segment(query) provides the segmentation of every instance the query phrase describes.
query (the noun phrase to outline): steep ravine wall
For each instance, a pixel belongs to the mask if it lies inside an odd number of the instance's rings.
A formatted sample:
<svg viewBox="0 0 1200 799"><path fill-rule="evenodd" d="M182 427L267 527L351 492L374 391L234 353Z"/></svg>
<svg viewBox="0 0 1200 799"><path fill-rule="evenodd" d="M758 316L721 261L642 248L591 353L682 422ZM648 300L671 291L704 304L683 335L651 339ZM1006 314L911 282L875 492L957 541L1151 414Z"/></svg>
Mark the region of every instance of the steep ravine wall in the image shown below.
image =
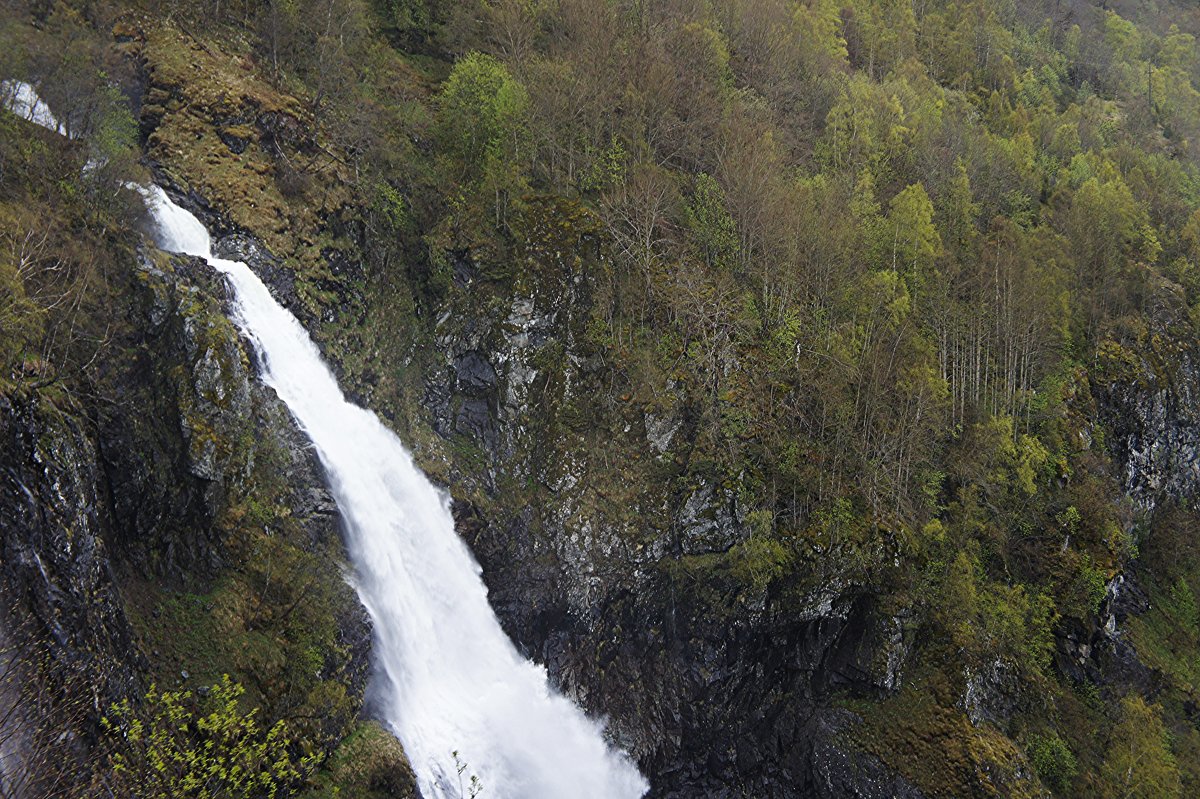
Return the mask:
<svg viewBox="0 0 1200 799"><path fill-rule="evenodd" d="M420 299L417 320L395 318L411 287L397 284L366 292L373 243L344 192L319 190L320 214L280 196L271 181L270 146L304 148L319 135L289 100L229 77L197 47L173 61L151 42L143 131L158 174L175 185L175 196L223 236L215 248L247 261L318 337L348 392L393 422L424 468L453 492L460 531L481 561L493 605L512 638L585 708L608 719L612 738L636 755L654 783L652 796L918 796L917 790L849 742L857 717L841 700L884 698L908 682L914 621L904 608L882 604L863 579L833 557L795 567L793 577L773 580L752 558L752 527L732 487L714 476L694 448L698 414L668 381L649 387L652 397L616 393L606 365L589 341L592 299L609 267L596 223L578 203L532 200L510 263L489 263L456 253L444 292ZM1132 575L1116 578L1096 617L1062 626L1057 644L1059 669L1109 685L1145 686L1146 670L1127 641L1110 631L1140 607ZM1187 462L1170 460L1187 449L1165 440L1148 449L1142 439L1168 436L1188 412L1177 399L1131 382L1123 389L1146 413L1137 442L1123 434L1121 402L1094 378L1099 406L1114 410L1110 444L1119 469L1162 484L1187 478ZM985 728L987 714L1004 703L1003 684L984 675L972 680L969 695L952 698ZM1019 795L1040 795L1041 787L1020 757L1012 763L973 763ZM187 59L204 68L219 91L187 84ZM225 140L234 106L246 141ZM337 231L338 247L313 248L300 243L331 240ZM1152 470L1133 454L1155 451ZM1147 495L1134 481L1124 487L1136 498Z"/></svg>
<svg viewBox="0 0 1200 799"><path fill-rule="evenodd" d="M254 586L244 547L266 532L300 553L321 566L308 588L321 602L293 613L304 626L330 633L296 642L323 660L319 673L269 699L267 714L278 713L286 701L299 713L307 702L323 702L312 740L333 748L355 722L362 704L369 661L369 629L364 612L344 580L337 511L326 490L320 466L277 396L258 382L248 351L225 316L224 283L205 263L144 250L120 278L128 282L114 315L122 321L100 357L92 396L59 390L19 391L0 397L0 586L5 626L32 682L47 689L65 688L70 712L55 704L39 705L26 714L30 731L45 727L86 743L95 741L98 717L120 697L137 698L152 679L163 688L198 688L227 671L248 682L251 690L284 677L271 670L288 666L242 664L220 649L247 636L237 615L211 613L224 585ZM338 700L332 704L315 694L289 698L289 692L315 688ZM195 617L182 610L194 595L213 597L197 605ZM206 641L193 637L204 630L230 641ZM270 634L273 622L265 615L255 622ZM87 745L68 754L84 758Z"/></svg>
<svg viewBox="0 0 1200 799"><path fill-rule="evenodd" d="M683 554L699 565L721 557L750 536L732 493L688 474L688 408L681 403L664 407L661 421L604 394L602 366L581 343L589 311L590 275L600 251L587 233L571 242L531 243L532 278L508 295L479 294L464 263L426 344L430 361L390 367L422 370L425 404L408 410L414 429L427 420L435 436L411 441L421 464L453 492L460 531L482 563L492 604L508 633L527 656L546 665L554 682L588 711L607 720L612 740L632 753L654 781L651 796L920 796L916 789L849 744L843 734L855 716L830 704L837 692L875 696L896 688L907 645L902 621L878 612L869 593L838 573L801 584L747 589L742 580L717 572L691 573L670 568ZM249 230L238 230L215 242L214 249L244 259L294 311L296 273ZM206 220L214 214L213 206L176 185L172 197ZM342 376L351 395L373 397L372 387L343 365ZM581 224L572 208L550 207L546 228L558 229L556 214ZM381 412L396 412L395 397L375 394ZM327 341L325 354L338 366L341 353Z"/></svg>
<svg viewBox="0 0 1200 799"><path fill-rule="evenodd" d="M530 246L529 278L506 297L471 284L469 263L438 316L436 351L441 363L426 374L426 397L435 430L451 443L451 475L460 530L481 560L493 603L509 632L581 704L608 719L613 737L638 756L653 782L651 797L809 796L919 797L917 790L847 743L843 734L854 714L832 709L830 699L839 690L878 696L896 683L891 647L905 647L863 590L837 574L802 585L753 587L709 564L720 559L750 536L731 491L697 479L689 468L688 407L668 401L657 418L605 391L606 376L584 343L597 246L587 239Z"/></svg>

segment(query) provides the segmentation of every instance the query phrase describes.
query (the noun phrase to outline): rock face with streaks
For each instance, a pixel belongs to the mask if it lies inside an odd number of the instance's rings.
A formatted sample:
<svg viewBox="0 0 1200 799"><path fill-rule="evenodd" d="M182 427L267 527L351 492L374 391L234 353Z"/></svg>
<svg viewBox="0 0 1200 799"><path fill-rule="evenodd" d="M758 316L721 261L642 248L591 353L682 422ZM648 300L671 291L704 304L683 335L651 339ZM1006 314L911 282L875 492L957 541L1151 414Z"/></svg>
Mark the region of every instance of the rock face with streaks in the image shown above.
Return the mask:
<svg viewBox="0 0 1200 799"><path fill-rule="evenodd" d="M1093 383L1101 419L1110 430L1110 445L1127 493L1141 510L1152 511L1162 498L1182 499L1200 495L1200 355L1182 288L1161 280L1154 288L1144 320L1126 325L1101 347L1101 362Z"/></svg>
<svg viewBox="0 0 1200 799"><path fill-rule="evenodd" d="M607 719L610 735L656 777L652 796L921 796L871 756L853 749L841 733L857 719L851 712L828 715L832 693L846 691L876 696L898 687L908 644L902 620L879 613L869 594L838 572L803 586L773 582L770 553L758 549L752 520L739 506L736 487L714 478L693 457L696 414L668 379L653 401L611 394L595 349L591 301L604 261L587 214L576 207L549 203L535 212L534 231L522 256L524 279L498 293L494 281L456 280L434 330L438 362L428 371L424 397L436 431L452 445L448 462L427 464L452 476L457 524L483 566L491 600L509 634L580 704ZM467 264L460 272L477 275L482 268Z"/></svg>
<svg viewBox="0 0 1200 799"><path fill-rule="evenodd" d="M38 643L46 647L62 676L86 677L98 701L122 696L134 686L137 658L132 646L132 637L113 577L106 540L114 529L102 464L86 420L34 396L0 396L0 541L3 551L0 590L4 599L3 624L18 653Z"/></svg>
<svg viewBox="0 0 1200 799"><path fill-rule="evenodd" d="M20 663L29 680L68 691L77 714L46 707L46 719L29 718L29 727L67 724L68 740L92 738L100 714L121 697L139 697L151 655L129 613L131 585L149 579L163 588L205 592L231 567L231 525L249 497L283 506L302 546L321 553L340 547L337 510L325 486L320 465L279 399L256 379L251 358L225 314L225 290L220 277L201 261L142 251L124 276L122 323L98 360L93 397L76 398L47 390L0 395L0 627L16 652L43 651L47 656ZM319 579L331 585L330 626L336 628L338 640L323 653L325 678L349 699L334 713L353 719L362 705L369 662L370 632L365 615L334 564ZM332 729L348 721L328 721Z"/></svg>

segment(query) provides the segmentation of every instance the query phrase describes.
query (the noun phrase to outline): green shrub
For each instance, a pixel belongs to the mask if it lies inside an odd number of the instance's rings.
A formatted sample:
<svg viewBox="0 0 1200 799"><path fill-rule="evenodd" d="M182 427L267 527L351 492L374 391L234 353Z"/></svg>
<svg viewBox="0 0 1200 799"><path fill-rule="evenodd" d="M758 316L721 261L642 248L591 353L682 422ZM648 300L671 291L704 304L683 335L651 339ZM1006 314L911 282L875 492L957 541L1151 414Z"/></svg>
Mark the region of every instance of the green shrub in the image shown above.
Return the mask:
<svg viewBox="0 0 1200 799"><path fill-rule="evenodd" d="M295 757L290 751L285 722L279 721L266 730L258 722L256 708L244 713L239 701L245 690L226 675L202 697L189 691L161 692L152 685L140 707L122 699L101 722L113 748L108 756L109 774L104 779L113 795L153 799L246 799L275 796L300 780L312 769L314 756Z"/></svg>
<svg viewBox="0 0 1200 799"><path fill-rule="evenodd" d="M1030 737L1026 747L1027 754L1038 775L1047 786L1057 793L1063 792L1077 773L1077 762L1073 753L1057 732L1052 731L1044 735L1034 735Z"/></svg>

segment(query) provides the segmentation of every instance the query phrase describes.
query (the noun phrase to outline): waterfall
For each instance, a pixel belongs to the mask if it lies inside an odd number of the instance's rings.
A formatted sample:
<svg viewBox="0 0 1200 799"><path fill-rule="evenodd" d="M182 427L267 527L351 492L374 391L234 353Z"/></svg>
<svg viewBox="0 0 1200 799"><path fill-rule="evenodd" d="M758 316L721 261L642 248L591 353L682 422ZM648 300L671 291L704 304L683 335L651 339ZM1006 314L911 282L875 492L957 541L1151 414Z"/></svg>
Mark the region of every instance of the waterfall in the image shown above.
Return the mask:
<svg viewBox="0 0 1200 799"><path fill-rule="evenodd" d="M20 81L6 80L0 82L0 103L21 118L65 136L67 131L30 84Z"/></svg>
<svg viewBox="0 0 1200 799"><path fill-rule="evenodd" d="M279 304L246 264L214 257L208 232L195 216L174 204L158 186L138 187L156 224L161 248L204 258L227 277L234 290L234 320L253 345L264 381L276 391L317 449L343 518L346 546L354 566L353 583L373 622L376 712L402 741L426 799L460 799L459 759L483 783L482 799L637 799L649 786L627 755L605 745L602 726L553 689L543 668L522 658L501 628L488 602L479 566L455 530L447 495L428 482L398 438L372 413L348 402L301 324ZM29 85L9 82L10 108L55 131L60 127Z"/></svg>
<svg viewBox="0 0 1200 799"><path fill-rule="evenodd" d="M370 412L347 402L306 331L245 264L213 257L207 231L193 215L173 204L160 188L144 189L164 249L200 256L226 275L235 291L234 318L259 356L264 382L274 388L318 450L345 522L346 544L355 567L354 584L374 626L378 711L403 742L427 798L459 796L459 777L452 751L481 779L488 797L513 799L640 798L649 787L626 755L606 747L601 728L550 686L544 669L522 658L502 630L489 604L478 564L455 530L447 495L430 484L397 437Z"/></svg>

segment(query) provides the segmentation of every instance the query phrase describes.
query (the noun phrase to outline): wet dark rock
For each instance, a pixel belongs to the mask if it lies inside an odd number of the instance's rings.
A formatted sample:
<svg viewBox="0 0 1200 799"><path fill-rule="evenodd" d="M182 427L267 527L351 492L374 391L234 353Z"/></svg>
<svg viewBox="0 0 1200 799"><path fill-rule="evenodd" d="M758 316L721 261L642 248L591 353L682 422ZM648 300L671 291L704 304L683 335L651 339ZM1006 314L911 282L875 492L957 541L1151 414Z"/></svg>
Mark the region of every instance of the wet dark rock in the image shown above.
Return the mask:
<svg viewBox="0 0 1200 799"><path fill-rule="evenodd" d="M725 552L748 537L749 531L737 521L736 501L731 491L725 490L718 493L712 486L705 484L695 490L684 503L678 517L681 550L686 555L695 555L713 552Z"/></svg>
<svg viewBox="0 0 1200 799"><path fill-rule="evenodd" d="M482 353L472 350L454 357L454 368L457 378L459 390L465 393L485 393L497 384L497 376L495 370Z"/></svg>
<svg viewBox="0 0 1200 799"><path fill-rule="evenodd" d="M1020 686L1020 678L1016 668L1010 663L1002 659L996 659L974 669L968 668L965 675L965 689L962 699L962 708L972 724L978 726L987 722L1002 725L1010 719L1018 707Z"/></svg>
<svg viewBox="0 0 1200 799"><path fill-rule="evenodd" d="M0 585L5 603L0 609L4 628L41 639L57 663L82 676L104 696L114 699L127 693L136 683L136 670L142 663L131 643L132 637L113 578L105 538L113 526L107 503L107 489L85 421L34 397L0 397ZM33 625L28 625L25 613L31 614Z"/></svg>
<svg viewBox="0 0 1200 799"><path fill-rule="evenodd" d="M1122 627L1129 616L1143 613L1149 609L1149 602L1133 574L1119 575L1110 582L1106 597L1096 615L1086 620L1067 619L1062 622L1055 643L1055 666L1075 684L1093 683L1119 695L1133 689L1144 696L1154 697L1161 688L1162 677L1141 662L1136 651L1122 633Z"/></svg>
<svg viewBox="0 0 1200 799"><path fill-rule="evenodd" d="M476 397L464 397L459 402L457 412L454 419L453 432L465 434L488 449L495 448L497 440L497 432L492 409L488 399Z"/></svg>
<svg viewBox="0 0 1200 799"><path fill-rule="evenodd" d="M223 128L219 128L217 132L218 136L233 154L240 154L244 152L249 143L249 139L245 137L236 135Z"/></svg>
<svg viewBox="0 0 1200 799"><path fill-rule="evenodd" d="M264 148L277 154L289 149L307 150L312 148L315 144L311 130L293 116L287 113L271 111L260 114L255 121L256 125L260 132L260 142Z"/></svg>
<svg viewBox="0 0 1200 799"><path fill-rule="evenodd" d="M301 305L296 290L296 277L293 271L287 268L254 237L241 233L232 233L215 240L212 246L213 254L219 257L246 263L270 288L274 297L291 310Z"/></svg>
<svg viewBox="0 0 1200 799"><path fill-rule="evenodd" d="M213 369L219 356L213 349L200 347L195 326L187 326L179 314L180 303L192 299L171 289L168 275L143 258L144 287L141 307L134 311L136 323L116 346L128 357L117 360L106 360L100 364L101 377L120 401L100 407L97 438L100 460L110 486L115 524L114 541L118 547L141 551L140 557L157 562L180 583L190 573L202 580L222 566L218 547L204 534L177 536L176 530L206 531L221 500L221 486L214 482L215 450L180 421L184 406L208 397L226 396L226 390L214 383ZM198 384L181 393L182 385L171 376L194 371ZM247 391L231 389L226 398L237 406L244 403ZM178 258L176 264L185 273L199 267L192 259Z"/></svg>
<svg viewBox="0 0 1200 799"><path fill-rule="evenodd" d="M874 785L891 785L881 764L861 768L862 779L856 782L853 771L867 761L830 738L819 751L809 721L838 692L849 690L876 695L895 685L896 675L872 641L893 638L891 622L881 623L870 601L836 585L787 605L771 597L744 606L730 595L731 607L723 617L652 570L638 576L627 566L595 562L591 599L573 598L559 562L547 557L543 542L547 533L535 533L533 512L521 515L503 529L494 529L477 509L461 501L454 506L458 529L480 557L492 602L507 631L527 655L545 664L552 678L572 699L608 718L610 738L638 758L647 773L656 775L652 797L833 796L853 783L859 792L845 795L877 796Z"/></svg>
<svg viewBox="0 0 1200 799"><path fill-rule="evenodd" d="M322 257L329 269L330 273L340 281L358 281L364 277L364 270L361 262L350 257L344 251L326 246L321 252ZM341 289L343 285L339 284L330 288Z"/></svg>
<svg viewBox="0 0 1200 799"><path fill-rule="evenodd" d="M452 279L457 287L466 287L478 277L478 270L468 253L459 251L451 254Z"/></svg>
<svg viewBox="0 0 1200 799"><path fill-rule="evenodd" d="M1145 326L1118 327L1101 349L1102 358L1090 381L1098 417L1107 430L1105 441L1126 495L1143 519L1152 520L1163 507L1200 498L1200 348L1183 288L1162 278L1156 278L1146 301ZM1074 681L1088 680L1120 695L1132 690L1152 698L1161 688L1162 676L1145 665L1122 631L1126 618L1149 611L1150 601L1138 581L1138 562L1133 562L1131 570L1114 577L1098 613L1085 621L1066 620L1056 642L1056 665Z"/></svg>
<svg viewBox="0 0 1200 799"><path fill-rule="evenodd" d="M197 216L215 238L238 231L225 211L211 204L207 198L190 187L179 183L159 164L152 162L148 164L152 174L154 183L163 189L173 202ZM143 111L143 124L146 119Z"/></svg>

